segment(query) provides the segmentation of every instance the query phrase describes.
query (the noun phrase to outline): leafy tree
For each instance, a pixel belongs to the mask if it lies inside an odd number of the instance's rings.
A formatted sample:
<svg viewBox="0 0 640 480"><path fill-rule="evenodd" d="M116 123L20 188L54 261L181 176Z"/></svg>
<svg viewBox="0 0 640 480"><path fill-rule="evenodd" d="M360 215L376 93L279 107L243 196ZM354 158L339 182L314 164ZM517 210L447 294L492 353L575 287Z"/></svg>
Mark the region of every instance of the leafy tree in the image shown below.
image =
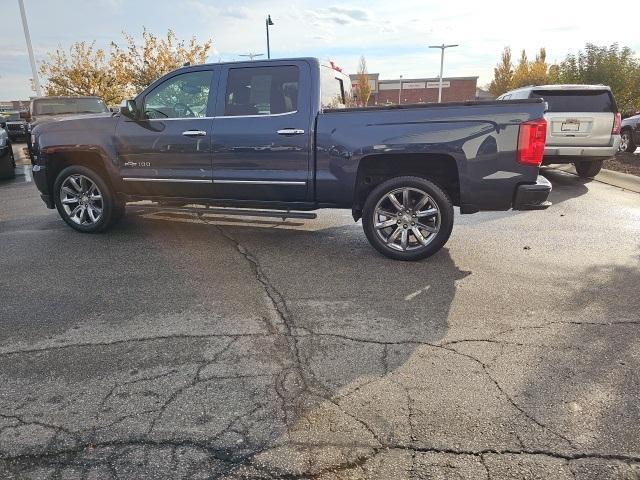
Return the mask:
<svg viewBox="0 0 640 480"><path fill-rule="evenodd" d="M371 95L371 86L370 86L366 60L364 56L362 56L359 65L357 73L357 94L358 98L363 106L368 105L368 102Z"/></svg>
<svg viewBox="0 0 640 480"><path fill-rule="evenodd" d="M579 51L577 55L569 55L557 65L557 83L596 84L602 84L610 86L615 96L620 112L629 113L640 110L640 61L629 47L621 47L615 43L609 46L599 46L587 43L584 50Z"/></svg>
<svg viewBox="0 0 640 480"><path fill-rule="evenodd" d="M515 69L513 77L510 88L512 89L521 87L526 86L532 84L529 82L530 74L530 64L527 57L525 50L522 50L519 62Z"/></svg>
<svg viewBox="0 0 640 480"><path fill-rule="evenodd" d="M173 31L169 30L165 38L159 38L144 29L142 43L138 46L132 36L123 31L126 48L112 42L110 52L95 48L95 43L77 42L72 45L68 52L58 49L40 64L40 72L45 79L45 91L47 95L96 95L102 97L106 103L112 105L120 103L122 99L134 96L159 77L187 62L194 64L205 62L212 45L211 39L200 45L194 37L188 41L178 40Z"/></svg>
<svg viewBox="0 0 640 480"><path fill-rule="evenodd" d="M529 61L524 50L514 72L509 48L505 47L501 60L494 70L494 78L489 87L491 93L497 96L507 91L521 86L565 83L582 84L603 84L611 87L621 112L630 113L640 110L640 61L629 47L621 47L617 44L602 46L587 43L584 49L575 54L567 55L564 60L557 64L549 65L546 60L546 50L541 48L533 62Z"/></svg>
<svg viewBox="0 0 640 480"><path fill-rule="evenodd" d="M546 61L546 48L541 48L536 56L534 61L529 63L528 81L528 85L542 85L550 83L550 75L549 71L550 67Z"/></svg>
<svg viewBox="0 0 640 480"><path fill-rule="evenodd" d="M493 96L498 96L510 89L511 84L513 77L513 70L511 52L510 47L505 47L502 54L500 63L494 68L494 78L489 87L489 91Z"/></svg>
<svg viewBox="0 0 640 480"><path fill-rule="evenodd" d="M94 43L78 42L72 45L68 53L63 50L59 49L49 55L49 59L44 61L40 66L40 72L47 80L45 87L46 95L58 95L62 96L79 95L98 95L108 104L118 103L125 96L125 88L116 81L116 76L105 51L101 49L95 49Z"/></svg>
<svg viewBox="0 0 640 480"><path fill-rule="evenodd" d="M505 47L500 62L494 69L494 78L489 87L489 91L494 95L498 96L507 91L517 88L529 85L540 85L549 83L549 66L546 61L546 50L542 47L535 57L535 61L529 61L525 50L522 51L518 64L514 70L511 57L511 51L509 47Z"/></svg>
<svg viewBox="0 0 640 480"><path fill-rule="evenodd" d="M211 39L200 46L194 36L188 43L183 40L178 40L174 32L169 30L165 38L160 38L143 29L143 45L137 45L133 37L123 31L126 47L122 48L113 41L111 56L118 80L127 85L129 94L133 95L142 90L162 75L181 66L187 62L193 64L204 63L212 46Z"/></svg>

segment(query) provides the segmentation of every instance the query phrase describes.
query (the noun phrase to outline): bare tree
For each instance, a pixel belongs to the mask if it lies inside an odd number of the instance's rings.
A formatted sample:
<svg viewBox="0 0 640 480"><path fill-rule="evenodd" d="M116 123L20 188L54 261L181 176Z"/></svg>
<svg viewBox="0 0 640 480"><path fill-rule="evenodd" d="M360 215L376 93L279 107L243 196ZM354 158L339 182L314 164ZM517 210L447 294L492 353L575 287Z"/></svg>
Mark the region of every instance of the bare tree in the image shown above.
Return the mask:
<svg viewBox="0 0 640 480"><path fill-rule="evenodd" d="M357 75L357 95L359 100L363 106L367 106L369 99L371 95L371 87L369 82L369 78L367 68L366 60L363 55L360 59Z"/></svg>

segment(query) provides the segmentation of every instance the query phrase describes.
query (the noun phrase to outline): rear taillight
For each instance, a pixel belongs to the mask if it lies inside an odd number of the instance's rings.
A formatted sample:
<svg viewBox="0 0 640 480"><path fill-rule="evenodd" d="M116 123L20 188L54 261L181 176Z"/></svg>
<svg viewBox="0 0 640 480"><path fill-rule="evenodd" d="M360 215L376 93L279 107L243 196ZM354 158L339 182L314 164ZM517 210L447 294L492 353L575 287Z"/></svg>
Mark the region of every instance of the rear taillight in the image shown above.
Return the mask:
<svg viewBox="0 0 640 480"><path fill-rule="evenodd" d="M542 118L522 123L520 126L518 144L518 162L525 165L538 166L542 163L546 139L547 125L546 120Z"/></svg>
<svg viewBox="0 0 640 480"><path fill-rule="evenodd" d="M616 135L620 134L621 126L621 116L620 112L615 114L614 122L612 130L612 135Z"/></svg>

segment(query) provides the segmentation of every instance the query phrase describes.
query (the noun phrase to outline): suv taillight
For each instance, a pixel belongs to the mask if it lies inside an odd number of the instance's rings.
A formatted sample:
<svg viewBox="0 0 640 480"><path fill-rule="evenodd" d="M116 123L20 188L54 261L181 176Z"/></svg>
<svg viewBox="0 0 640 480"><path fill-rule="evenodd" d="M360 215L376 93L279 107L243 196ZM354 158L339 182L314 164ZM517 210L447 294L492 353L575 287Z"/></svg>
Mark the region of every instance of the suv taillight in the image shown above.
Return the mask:
<svg viewBox="0 0 640 480"><path fill-rule="evenodd" d="M543 160L545 144L546 140L547 124L546 119L542 118L522 123L520 126L518 144L518 162L525 165L529 165L539 167Z"/></svg>
<svg viewBox="0 0 640 480"><path fill-rule="evenodd" d="M616 135L620 134L621 126L621 115L619 112L615 114L614 122L612 130L612 135Z"/></svg>

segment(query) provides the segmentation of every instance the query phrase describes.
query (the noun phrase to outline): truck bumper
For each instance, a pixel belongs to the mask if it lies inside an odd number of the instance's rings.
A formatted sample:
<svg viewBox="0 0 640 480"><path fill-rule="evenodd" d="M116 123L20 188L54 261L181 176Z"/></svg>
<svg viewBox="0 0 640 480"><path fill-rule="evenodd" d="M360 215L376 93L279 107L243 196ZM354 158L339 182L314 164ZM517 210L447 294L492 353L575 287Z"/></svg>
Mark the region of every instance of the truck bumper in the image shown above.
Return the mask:
<svg viewBox="0 0 640 480"><path fill-rule="evenodd" d="M610 144L606 146L552 146L546 145L544 152L544 157L543 164L573 163L574 161L607 159L615 155L619 147L621 139L619 135L614 135Z"/></svg>
<svg viewBox="0 0 640 480"><path fill-rule="evenodd" d="M548 179L542 176L538 175L537 179L535 184L523 184L518 186L514 195L513 210L540 210L548 208L552 204L547 199L551 191L552 186Z"/></svg>

